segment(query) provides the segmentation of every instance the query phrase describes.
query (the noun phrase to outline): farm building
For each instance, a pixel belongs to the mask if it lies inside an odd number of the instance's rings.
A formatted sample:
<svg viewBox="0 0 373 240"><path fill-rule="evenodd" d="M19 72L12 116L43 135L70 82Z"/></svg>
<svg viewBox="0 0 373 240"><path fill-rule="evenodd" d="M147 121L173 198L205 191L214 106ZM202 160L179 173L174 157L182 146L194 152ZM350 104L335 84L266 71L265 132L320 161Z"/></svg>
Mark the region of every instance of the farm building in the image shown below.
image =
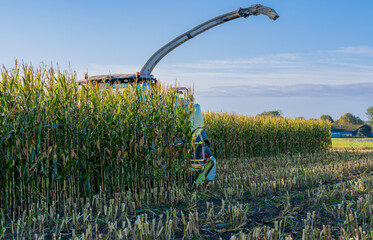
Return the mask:
<svg viewBox="0 0 373 240"><path fill-rule="evenodd" d="M370 137L372 133L372 127L366 124L354 125L341 125L333 124L331 128L332 138L357 137Z"/></svg>

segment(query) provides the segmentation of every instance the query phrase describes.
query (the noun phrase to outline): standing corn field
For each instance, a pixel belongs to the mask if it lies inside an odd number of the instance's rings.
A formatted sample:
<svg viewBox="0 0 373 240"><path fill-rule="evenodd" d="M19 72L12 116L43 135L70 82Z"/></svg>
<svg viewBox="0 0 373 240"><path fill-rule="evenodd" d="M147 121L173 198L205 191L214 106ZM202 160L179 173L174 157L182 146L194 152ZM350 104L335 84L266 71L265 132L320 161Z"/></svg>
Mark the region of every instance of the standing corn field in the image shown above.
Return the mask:
<svg viewBox="0 0 373 240"><path fill-rule="evenodd" d="M304 176L299 174L300 168L293 171L294 176L284 172L291 180L284 179L274 182L260 182L258 174L265 179L268 178L256 170L255 163L263 165L261 160L252 162L241 158L239 170L248 171L242 174L237 170L233 171L229 160L222 164L216 176L223 175L214 182L194 188L190 187L192 178L188 171L193 152L193 140L190 119L192 108L193 95L180 104L176 89L157 87L146 89L133 86L120 91L111 89L100 90L98 85L87 87L77 85L74 76L44 68L35 69L25 66L21 68L17 66L12 70L2 69L2 78L0 82L0 185L0 239L5 236L17 237L22 236L39 239L50 238L55 235L72 237L87 236L103 239L109 236L119 239L147 236L163 239L175 239L184 225L184 237L200 236L198 212L190 211L187 217L175 210L165 211L165 219L156 215L150 223L147 214L142 214L144 208L188 203L194 208L200 192L204 197L212 191L217 192L226 199L233 198L241 199L245 194L260 196L262 189L275 192L281 189L289 189L290 184L297 186L308 186L310 180L304 183ZM276 155L283 153L314 152L326 150L330 145L330 124L319 121L303 121L287 119L257 118L221 113L205 113L205 130L210 134L213 150L221 158ZM209 226L213 228L223 218L231 228L246 221L249 208L241 204L230 204L225 211L224 201L216 219L213 211L209 209ZM145 231L142 225L152 227ZM281 158L270 160L281 162ZM330 173L321 176L331 177ZM149 210L152 215L156 212Z"/></svg>
<svg viewBox="0 0 373 240"><path fill-rule="evenodd" d="M285 118L255 117L242 116L237 114L217 113L205 113L204 116L206 131L209 133L212 140L212 148L218 158L246 157L263 156L268 156L280 154L309 153L328 150L331 145L330 123L323 121L317 121L297 120Z"/></svg>
<svg viewBox="0 0 373 240"><path fill-rule="evenodd" d="M125 88L123 92L108 90L100 91L98 87L86 88L77 86L74 77L49 69L35 69L25 66L21 68L16 65L14 70L2 69L2 79L0 83L0 185L0 208L21 212L27 209L28 204L44 198L47 202L63 202L70 198L89 197L103 189L109 196L119 191L128 190L138 192L145 189L163 186L183 186L187 177L184 170L188 168L192 140L189 119L192 107L177 103L177 90L158 87L147 90L135 87Z"/></svg>

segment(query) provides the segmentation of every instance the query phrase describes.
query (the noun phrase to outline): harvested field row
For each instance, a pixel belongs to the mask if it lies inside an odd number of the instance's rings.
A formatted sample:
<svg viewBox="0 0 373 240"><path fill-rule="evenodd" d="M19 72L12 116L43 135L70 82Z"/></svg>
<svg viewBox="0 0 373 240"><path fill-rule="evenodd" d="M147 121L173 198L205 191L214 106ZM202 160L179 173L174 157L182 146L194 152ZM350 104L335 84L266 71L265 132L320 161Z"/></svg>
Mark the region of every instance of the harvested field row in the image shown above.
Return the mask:
<svg viewBox="0 0 373 240"><path fill-rule="evenodd" d="M373 199L372 190L373 156L369 153L332 152L328 153L294 157L285 156L276 158L257 158L220 161L219 174L216 181L198 187L190 194L179 189L151 189L158 196L149 202L147 193L141 194L132 194L128 192L120 192L112 198L108 198L104 192L92 198L70 199L64 203L63 211L58 210L55 202L50 203L42 201L32 206L29 211L21 212L19 219L5 214L1 215L1 227L8 238L19 236L34 236L50 238L55 235L57 239L83 238L120 239L169 239L182 238L189 239L195 237L206 239L214 239L235 237L239 239L259 239L265 236L269 239L283 239L291 237L297 239L304 237L316 239L333 237L369 239L373 225Z"/></svg>

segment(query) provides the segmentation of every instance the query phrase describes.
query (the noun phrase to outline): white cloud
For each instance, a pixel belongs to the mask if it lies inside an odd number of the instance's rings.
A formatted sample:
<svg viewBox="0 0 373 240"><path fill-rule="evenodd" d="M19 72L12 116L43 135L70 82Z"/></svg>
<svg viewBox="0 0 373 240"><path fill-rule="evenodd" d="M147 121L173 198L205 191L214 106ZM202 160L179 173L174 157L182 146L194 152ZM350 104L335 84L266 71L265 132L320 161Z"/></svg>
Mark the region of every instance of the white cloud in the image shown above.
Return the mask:
<svg viewBox="0 0 373 240"><path fill-rule="evenodd" d="M357 83L353 84L342 84L338 85L322 84L308 84L286 85L281 86L275 85L270 86L264 85L247 85L224 87L213 87L207 91L197 91L198 94L207 97L213 97L224 98L228 97L245 98L261 97L274 98L304 97L307 98L340 98L363 99L369 100L373 98L373 83Z"/></svg>
<svg viewBox="0 0 373 240"><path fill-rule="evenodd" d="M213 69L257 69L258 67L270 69L271 68L296 68L300 67L298 60L302 58L296 54L279 54L275 55L272 55L256 57L244 59L240 59L208 60L202 61L199 63L193 63L171 64L167 67L179 68L202 69L206 70Z"/></svg>
<svg viewBox="0 0 373 240"><path fill-rule="evenodd" d="M368 46L357 46L353 47L345 47L336 51L339 53L346 54L359 55L368 56L372 56L373 58L373 48L372 48Z"/></svg>
<svg viewBox="0 0 373 240"><path fill-rule="evenodd" d="M288 86L304 84L316 84L339 85L354 84L364 82L368 83L373 81L373 60L366 59L360 55L354 55L354 58L341 57L341 53L346 54L347 52L362 53L366 54L373 50L371 47L349 47L338 50L298 54L289 53L261 56L243 59L234 59L202 60L198 62L176 63L162 63L154 70L154 76L163 82L173 85L176 81L185 86L194 86L196 90L203 91L216 87L253 86ZM137 65L123 65L117 64L104 66L95 64L91 64L88 70L90 75L106 74L113 73L136 73L142 67ZM86 70L78 71L78 76L82 76Z"/></svg>

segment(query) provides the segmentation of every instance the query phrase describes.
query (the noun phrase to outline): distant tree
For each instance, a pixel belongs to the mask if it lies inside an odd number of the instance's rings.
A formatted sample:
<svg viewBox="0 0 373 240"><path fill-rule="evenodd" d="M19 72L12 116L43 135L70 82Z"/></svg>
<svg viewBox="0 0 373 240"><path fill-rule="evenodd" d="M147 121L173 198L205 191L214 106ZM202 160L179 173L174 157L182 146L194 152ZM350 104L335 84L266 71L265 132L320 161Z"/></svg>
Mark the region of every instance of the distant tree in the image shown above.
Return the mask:
<svg viewBox="0 0 373 240"><path fill-rule="evenodd" d="M372 106L368 108L366 114L368 117L368 119L371 125L373 122L373 106Z"/></svg>
<svg viewBox="0 0 373 240"><path fill-rule="evenodd" d="M277 117L282 117L282 113L281 110L273 110L271 111L265 111L257 115L258 116L262 116Z"/></svg>
<svg viewBox="0 0 373 240"><path fill-rule="evenodd" d="M345 113L347 114L342 115L338 121L338 124L341 125L351 125L364 124L364 120L363 122L359 117L355 116L354 115L350 113Z"/></svg>
<svg viewBox="0 0 373 240"><path fill-rule="evenodd" d="M333 118L329 115L325 114L323 116L322 114L320 118L321 120L330 121L332 124L334 122Z"/></svg>

